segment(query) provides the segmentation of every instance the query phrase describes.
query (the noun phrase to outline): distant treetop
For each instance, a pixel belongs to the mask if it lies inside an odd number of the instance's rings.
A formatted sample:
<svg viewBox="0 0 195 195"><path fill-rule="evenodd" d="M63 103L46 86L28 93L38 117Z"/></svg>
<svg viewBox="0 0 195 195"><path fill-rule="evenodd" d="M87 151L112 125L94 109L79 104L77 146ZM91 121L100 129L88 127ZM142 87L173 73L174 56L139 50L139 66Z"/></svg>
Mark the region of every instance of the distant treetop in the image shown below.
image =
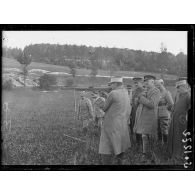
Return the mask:
<svg viewBox="0 0 195 195"><path fill-rule="evenodd" d="M98 47L92 47L72 45L46 44L33 44L29 45L24 48L24 52L17 48L3 48L3 56L17 59L21 64L30 63L32 59L32 61L42 63L46 63L56 65L67 66L72 69L77 68L93 69L91 72L96 74L96 69L100 69L112 71L114 70L133 71L151 72L158 73L166 72L166 74L175 74L179 76L185 76L187 73L187 56L182 52L176 55L170 53L165 45L162 42L159 46L160 52L146 52L146 51L116 48ZM14 57L18 55L18 58Z"/></svg>

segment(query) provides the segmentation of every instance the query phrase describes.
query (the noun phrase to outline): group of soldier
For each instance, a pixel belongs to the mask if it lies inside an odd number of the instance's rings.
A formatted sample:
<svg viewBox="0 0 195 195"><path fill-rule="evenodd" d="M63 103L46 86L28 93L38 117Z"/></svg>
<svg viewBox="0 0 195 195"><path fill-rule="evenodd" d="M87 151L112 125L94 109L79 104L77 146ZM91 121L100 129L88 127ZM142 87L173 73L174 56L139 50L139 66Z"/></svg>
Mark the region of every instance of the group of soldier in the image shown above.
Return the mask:
<svg viewBox="0 0 195 195"><path fill-rule="evenodd" d="M81 92L81 98L78 104L78 119L81 120L83 132L91 131L90 123L94 123L100 133L99 152L102 157L102 164L111 164L113 157L116 159L118 164L123 164L125 154L127 154L132 145L136 148L136 152L141 154L141 161L145 163L147 162L150 164L155 163L154 155L155 144L162 146L161 149L166 151L168 159L173 159L176 163L183 164L184 147L183 149L184 143L182 142L183 132L187 127L187 115L190 108L190 88L187 83L187 79L182 77L177 80L175 84L176 90L176 94L174 98L166 88L163 79L158 79L152 75L145 75L143 78L139 77L133 79L133 87L129 86L124 86L122 78L113 77L109 83L110 91L109 93L100 92L92 93L92 98L87 97L87 92Z"/></svg>

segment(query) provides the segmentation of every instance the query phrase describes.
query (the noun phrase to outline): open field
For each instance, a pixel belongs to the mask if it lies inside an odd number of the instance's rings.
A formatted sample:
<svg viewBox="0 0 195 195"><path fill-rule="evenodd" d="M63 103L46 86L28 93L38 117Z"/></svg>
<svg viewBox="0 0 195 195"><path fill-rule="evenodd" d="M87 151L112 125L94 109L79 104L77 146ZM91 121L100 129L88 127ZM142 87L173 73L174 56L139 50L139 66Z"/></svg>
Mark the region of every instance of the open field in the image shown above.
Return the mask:
<svg viewBox="0 0 195 195"><path fill-rule="evenodd" d="M82 164L83 160L83 154L87 154L91 156L84 162L87 164L98 164L98 156L97 151L91 150L87 152L86 146L93 145L93 147L97 149L96 143L98 144L97 139L94 143L94 138L89 139L90 143L83 143L65 136L63 135L65 134L85 140L88 139L83 137L79 130L79 124L75 123L74 116L75 116L74 109L73 91L50 92L46 93L38 91L32 91L28 89L17 89L7 92L3 92L3 102L8 102L12 121L12 123L10 131L3 129L3 164L15 165L17 164L24 165L52 165L77 164Z"/></svg>
<svg viewBox="0 0 195 195"><path fill-rule="evenodd" d="M9 106L8 116L11 116L11 129L2 129L3 142L2 147L2 161L3 165L75 165L79 164L92 165L100 165L100 157L98 154L98 148L100 132L98 132L92 127L85 137L80 130L78 122L75 119L73 91L69 90L54 92L50 92L46 93L29 89L19 88L21 89L15 89L11 91L2 91L3 102L8 102ZM127 165L140 165L140 154L135 152L134 146L132 146L127 153L125 163ZM156 150L159 155L155 157L155 164L171 164L163 160L164 158L163 153L159 152L159 148L157 146ZM70 137L79 138L79 141ZM169 91L173 92L172 87ZM76 92L76 96L78 99L78 95ZM112 164L116 164L114 160Z"/></svg>

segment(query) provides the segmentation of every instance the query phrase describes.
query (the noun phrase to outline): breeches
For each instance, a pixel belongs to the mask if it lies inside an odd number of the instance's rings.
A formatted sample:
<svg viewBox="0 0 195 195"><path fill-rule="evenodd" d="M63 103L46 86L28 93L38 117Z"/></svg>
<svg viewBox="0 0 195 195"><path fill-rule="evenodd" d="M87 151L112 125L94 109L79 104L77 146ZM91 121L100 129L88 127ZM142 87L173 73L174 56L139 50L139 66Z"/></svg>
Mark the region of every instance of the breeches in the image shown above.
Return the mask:
<svg viewBox="0 0 195 195"><path fill-rule="evenodd" d="M158 128L159 134L166 135L168 135L170 124L170 118L166 117L159 117L158 122Z"/></svg>

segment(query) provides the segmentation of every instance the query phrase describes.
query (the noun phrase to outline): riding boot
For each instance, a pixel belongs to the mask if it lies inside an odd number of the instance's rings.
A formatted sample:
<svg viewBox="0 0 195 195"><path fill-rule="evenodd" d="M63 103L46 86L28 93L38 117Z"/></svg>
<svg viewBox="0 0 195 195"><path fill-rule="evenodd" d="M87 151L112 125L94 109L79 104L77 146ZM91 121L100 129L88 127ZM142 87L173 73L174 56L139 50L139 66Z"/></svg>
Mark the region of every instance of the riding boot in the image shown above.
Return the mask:
<svg viewBox="0 0 195 195"><path fill-rule="evenodd" d="M163 143L167 143L168 137L168 135L164 134L163 135Z"/></svg>
<svg viewBox="0 0 195 195"><path fill-rule="evenodd" d="M86 136L87 135L87 131L88 131L87 127L84 127L83 130L83 135Z"/></svg>

